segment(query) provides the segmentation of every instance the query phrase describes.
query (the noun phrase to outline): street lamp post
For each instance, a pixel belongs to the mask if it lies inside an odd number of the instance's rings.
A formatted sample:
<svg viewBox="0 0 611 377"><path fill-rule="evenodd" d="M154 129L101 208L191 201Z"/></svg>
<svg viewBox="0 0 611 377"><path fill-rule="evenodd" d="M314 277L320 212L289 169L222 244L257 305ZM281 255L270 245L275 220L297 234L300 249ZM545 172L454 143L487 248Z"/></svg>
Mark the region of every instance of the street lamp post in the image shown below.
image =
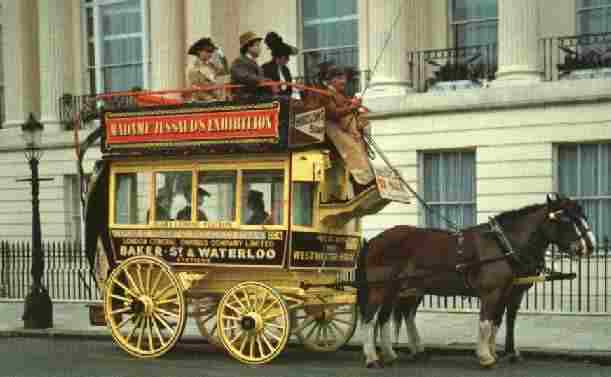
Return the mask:
<svg viewBox="0 0 611 377"><path fill-rule="evenodd" d="M44 269L44 261L42 247L39 202L39 181L45 181L52 180L52 178L39 178L38 171L38 166L42 153L41 144L43 125L36 120L31 113L27 121L22 127L22 135L25 142L25 156L30 166L32 176L31 179L21 179L17 181L30 181L32 189L32 262L31 267L32 283L31 290L26 297L23 317L24 323L24 327L30 329L43 329L53 327L52 304L48 291L42 284L42 277Z"/></svg>

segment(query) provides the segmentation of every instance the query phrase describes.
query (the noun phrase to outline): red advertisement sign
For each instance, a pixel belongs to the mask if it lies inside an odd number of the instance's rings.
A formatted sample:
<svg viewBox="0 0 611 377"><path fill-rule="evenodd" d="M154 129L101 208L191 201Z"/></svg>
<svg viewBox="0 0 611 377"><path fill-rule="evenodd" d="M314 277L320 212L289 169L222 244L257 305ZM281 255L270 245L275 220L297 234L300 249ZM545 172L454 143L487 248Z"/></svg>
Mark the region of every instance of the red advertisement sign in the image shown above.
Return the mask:
<svg viewBox="0 0 611 377"><path fill-rule="evenodd" d="M277 138L279 134L279 105L265 107L220 111L211 111L207 109L199 109L195 111L170 111L127 113L107 113L105 118L106 136L107 145L120 145L196 141L226 142L232 140L240 141Z"/></svg>

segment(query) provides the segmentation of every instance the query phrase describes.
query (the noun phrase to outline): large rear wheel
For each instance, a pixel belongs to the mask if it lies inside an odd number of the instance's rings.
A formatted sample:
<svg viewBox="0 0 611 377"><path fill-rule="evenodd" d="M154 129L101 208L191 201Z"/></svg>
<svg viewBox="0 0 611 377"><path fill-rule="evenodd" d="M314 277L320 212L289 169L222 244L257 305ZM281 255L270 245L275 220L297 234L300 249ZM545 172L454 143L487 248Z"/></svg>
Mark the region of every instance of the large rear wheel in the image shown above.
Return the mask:
<svg viewBox="0 0 611 377"><path fill-rule="evenodd" d="M107 279L104 301L104 309L107 324L116 343L131 355L141 358L148 358L159 357L172 349L182 334L186 321L186 305L182 286L169 266L161 260L150 256L137 256L124 261L115 268Z"/></svg>

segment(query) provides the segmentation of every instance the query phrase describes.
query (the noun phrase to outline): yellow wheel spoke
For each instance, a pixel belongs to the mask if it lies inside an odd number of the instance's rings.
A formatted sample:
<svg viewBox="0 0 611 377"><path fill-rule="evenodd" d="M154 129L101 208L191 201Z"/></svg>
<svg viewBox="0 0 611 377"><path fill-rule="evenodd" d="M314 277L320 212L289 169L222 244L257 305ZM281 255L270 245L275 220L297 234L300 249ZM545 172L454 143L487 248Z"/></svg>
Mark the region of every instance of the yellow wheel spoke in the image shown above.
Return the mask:
<svg viewBox="0 0 611 377"><path fill-rule="evenodd" d="M241 318L225 315L223 315L222 318L223 320L227 320L240 321L241 319Z"/></svg>
<svg viewBox="0 0 611 377"><path fill-rule="evenodd" d="M137 342L137 347L138 349L142 349L142 340L144 332L147 323L147 319L145 316L141 322L141 324Z"/></svg>
<svg viewBox="0 0 611 377"><path fill-rule="evenodd" d="M269 326L274 327L278 329L283 330L285 329L285 326L279 325L273 322L269 322L265 324L265 326Z"/></svg>
<svg viewBox="0 0 611 377"><path fill-rule="evenodd" d="M135 313L130 315L127 318L122 321L117 325L117 329L120 329L137 315Z"/></svg>
<svg viewBox="0 0 611 377"><path fill-rule="evenodd" d="M162 335L156 320L153 318L151 321L155 330L155 332L161 343L162 347L165 347L166 344L164 339Z"/></svg>
<svg viewBox="0 0 611 377"><path fill-rule="evenodd" d="M239 332L238 330L237 335L236 335L232 338L231 338L229 342L230 344L234 344L244 333L240 331Z"/></svg>
<svg viewBox="0 0 611 377"><path fill-rule="evenodd" d="M178 299L177 297L173 297L175 298L170 298L166 299L156 302L156 305L162 305L170 303L179 304Z"/></svg>
<svg viewBox="0 0 611 377"><path fill-rule="evenodd" d="M152 333L153 332L151 320L148 316L147 319L147 328L149 345L149 349L151 352L155 349L154 348Z"/></svg>
<svg viewBox="0 0 611 377"><path fill-rule="evenodd" d="M159 284L163 275L163 271L161 270L159 270L151 288L149 292L152 293L153 293L156 291Z"/></svg>
<svg viewBox="0 0 611 377"><path fill-rule="evenodd" d="M146 292L150 294L151 292L151 271L153 267L153 265L149 263L146 275L146 281L145 286Z"/></svg>
<svg viewBox="0 0 611 377"><path fill-rule="evenodd" d="M319 328L319 324L316 322L314 326L313 326L305 337L305 339L309 339L315 331Z"/></svg>
<svg viewBox="0 0 611 377"><path fill-rule="evenodd" d="M157 308L154 309L155 312L169 316L175 318L180 318L179 315L179 314L162 309L157 307Z"/></svg>
<svg viewBox="0 0 611 377"><path fill-rule="evenodd" d="M111 294L111 297L117 300L123 301L124 302L128 302L128 303L132 301L132 300L126 297L120 296L115 294Z"/></svg>
<svg viewBox="0 0 611 377"><path fill-rule="evenodd" d="M237 308L233 306L228 303L226 303L225 306L226 307L230 309L236 313L238 314L242 314L242 312Z"/></svg>
<svg viewBox="0 0 611 377"><path fill-rule="evenodd" d="M167 298L163 296L171 289L175 287L173 285L170 281L169 284L165 287L158 293L153 296L153 299L156 300L161 300Z"/></svg>
<svg viewBox="0 0 611 377"><path fill-rule="evenodd" d="M140 296L136 294L130 289L118 280L115 278L113 278L112 281L114 283L120 287L133 297L137 297Z"/></svg>
<svg viewBox="0 0 611 377"><path fill-rule="evenodd" d="M262 298L260 306L257 309L257 311L261 311L262 310L264 306L266 301L269 294L270 293L266 290L263 297Z"/></svg>
<svg viewBox="0 0 611 377"><path fill-rule="evenodd" d="M264 329L265 333L273 338L277 341L280 342L281 340L282 339L278 336L274 334L274 333L267 329Z"/></svg>
<svg viewBox="0 0 611 377"><path fill-rule="evenodd" d="M255 356L255 338L254 336L250 336L250 339L249 344L250 344L249 348L250 356L253 357Z"/></svg>
<svg viewBox="0 0 611 377"><path fill-rule="evenodd" d="M240 353L243 353L244 349L250 338L250 336L246 335L243 340L241 344L239 349Z"/></svg>
<svg viewBox="0 0 611 377"><path fill-rule="evenodd" d="M174 329L167 323L168 322L156 313L153 313L153 316L166 328L169 332L174 333Z"/></svg>
<svg viewBox="0 0 611 377"><path fill-rule="evenodd" d="M234 291L231 295L232 299L233 297L237 303L241 306L242 310L248 310L248 309L236 295Z"/></svg>
<svg viewBox="0 0 611 377"><path fill-rule="evenodd" d="M260 353L260 357L262 357L266 354L265 353L263 349L263 346L261 342L260 336L257 336L256 341Z"/></svg>
<svg viewBox="0 0 611 377"><path fill-rule="evenodd" d="M144 281L142 277L141 270L142 266L139 264L137 265L136 266L136 273L138 280L139 285L138 287L139 291L145 294L147 293L146 288L144 284Z"/></svg>
<svg viewBox="0 0 611 377"><path fill-rule="evenodd" d="M274 350L274 348L269 341L264 331L263 333L262 331L261 336L261 337L270 351L270 352Z"/></svg>
<svg viewBox="0 0 611 377"><path fill-rule="evenodd" d="M335 318L334 321L337 322L348 325L348 326L352 326L353 322L348 321L343 319L337 318Z"/></svg>
<svg viewBox="0 0 611 377"><path fill-rule="evenodd" d="M142 293L129 272L127 268L126 267L123 271L129 282L134 288L137 294L139 295Z"/></svg>
<svg viewBox="0 0 611 377"><path fill-rule="evenodd" d="M125 313L130 311L133 309L130 307L122 307L124 308L117 309L111 312L110 314L113 315Z"/></svg>
<svg viewBox="0 0 611 377"><path fill-rule="evenodd" d="M140 323L143 319L143 317L142 316L138 316L134 325L126 340L127 344L128 342L129 344L130 340L135 333L136 329L137 330Z"/></svg>

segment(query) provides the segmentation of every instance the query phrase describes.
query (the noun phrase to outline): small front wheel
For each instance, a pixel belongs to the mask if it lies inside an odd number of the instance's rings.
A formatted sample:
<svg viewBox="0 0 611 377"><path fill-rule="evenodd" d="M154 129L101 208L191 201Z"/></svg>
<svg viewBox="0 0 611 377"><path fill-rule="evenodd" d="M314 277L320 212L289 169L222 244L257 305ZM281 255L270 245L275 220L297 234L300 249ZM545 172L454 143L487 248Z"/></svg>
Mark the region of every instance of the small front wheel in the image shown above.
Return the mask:
<svg viewBox="0 0 611 377"><path fill-rule="evenodd" d="M284 299L276 290L260 282L244 282L235 286L225 293L218 306L217 321L219 335L224 346L231 356L244 363L251 364L264 364L275 358L286 346L290 333L290 322L288 309Z"/></svg>

